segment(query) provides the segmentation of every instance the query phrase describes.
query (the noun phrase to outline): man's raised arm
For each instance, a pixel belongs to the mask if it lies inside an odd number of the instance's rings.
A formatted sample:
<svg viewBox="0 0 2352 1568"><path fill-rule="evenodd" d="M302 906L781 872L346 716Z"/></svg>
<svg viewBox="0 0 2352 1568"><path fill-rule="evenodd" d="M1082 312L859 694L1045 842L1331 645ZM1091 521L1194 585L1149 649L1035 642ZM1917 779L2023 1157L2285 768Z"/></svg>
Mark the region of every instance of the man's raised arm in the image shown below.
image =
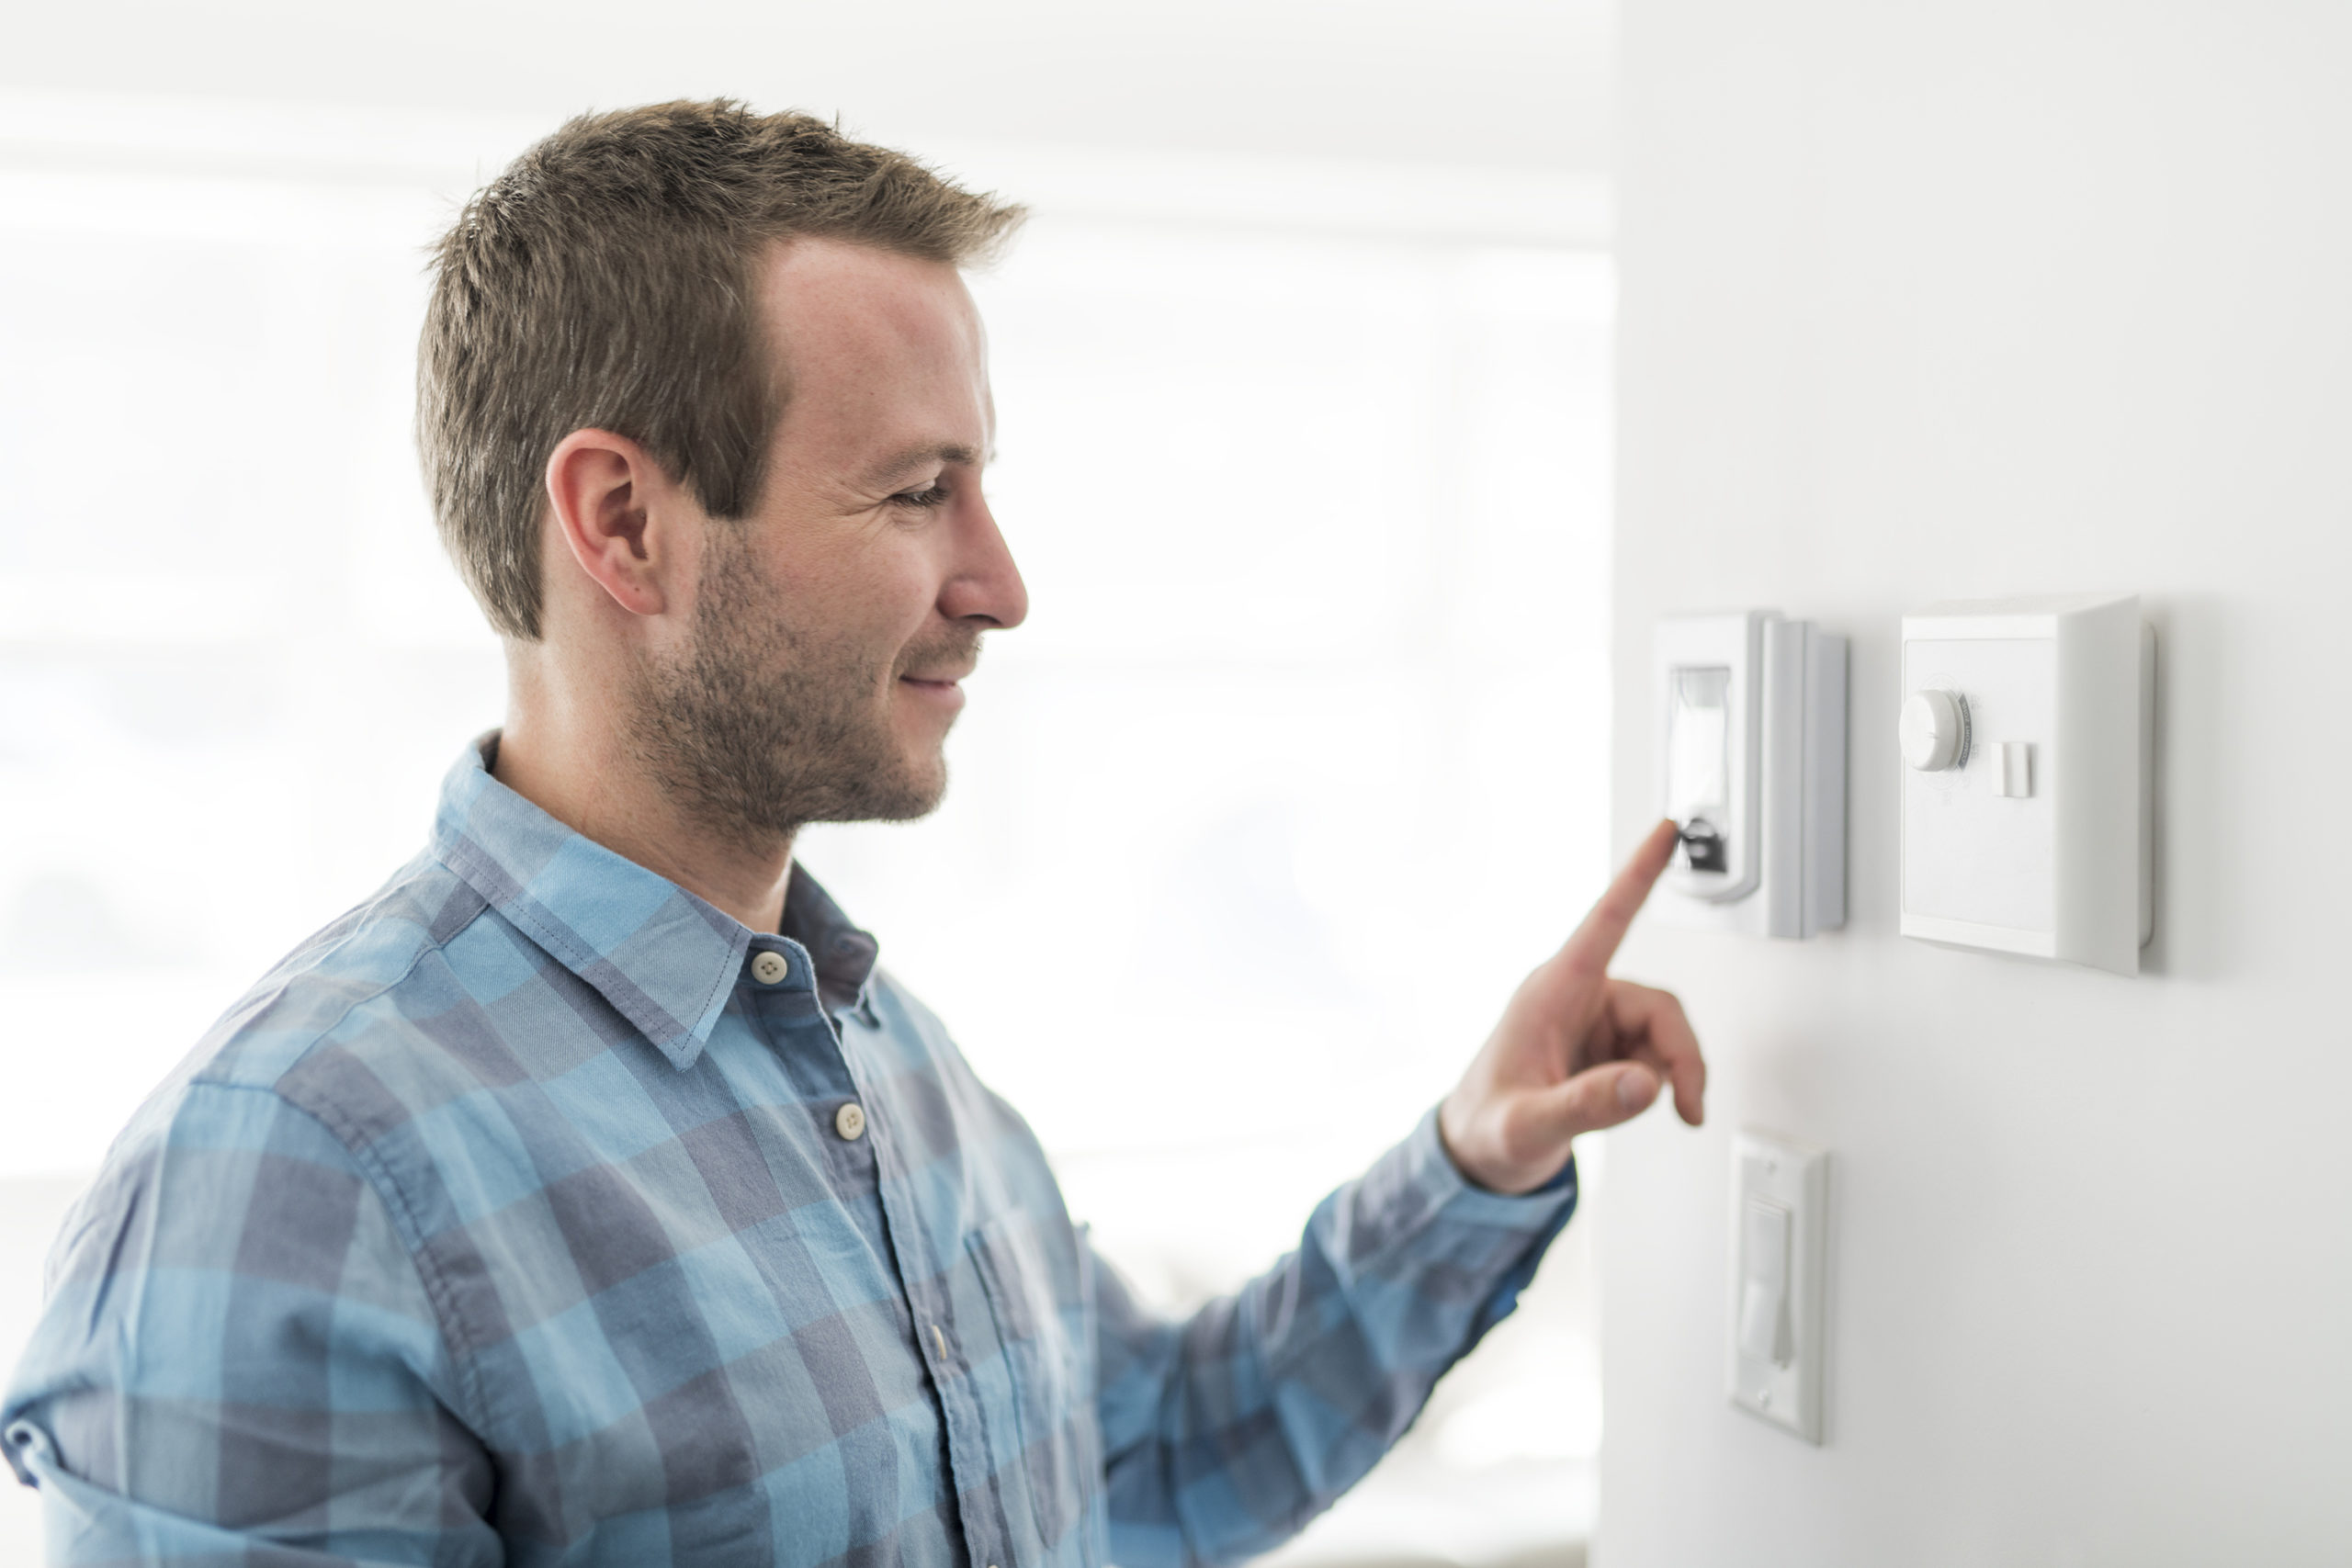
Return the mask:
<svg viewBox="0 0 2352 1568"><path fill-rule="evenodd" d="M1694 1036L1672 996L1609 977L1607 964L1674 848L1671 823L1653 832L1566 945L1526 979L1458 1088L1407 1140L1318 1205L1297 1248L1266 1274L1179 1325L1157 1320L1137 1306L1110 1269L1097 1267L1100 1393L1113 1559L1132 1568L1233 1562L1279 1545L1368 1472L1418 1416L1438 1379L1511 1309L1577 1201L1571 1140L1637 1115L1669 1080L1684 1121L1700 1122L1705 1070Z"/></svg>

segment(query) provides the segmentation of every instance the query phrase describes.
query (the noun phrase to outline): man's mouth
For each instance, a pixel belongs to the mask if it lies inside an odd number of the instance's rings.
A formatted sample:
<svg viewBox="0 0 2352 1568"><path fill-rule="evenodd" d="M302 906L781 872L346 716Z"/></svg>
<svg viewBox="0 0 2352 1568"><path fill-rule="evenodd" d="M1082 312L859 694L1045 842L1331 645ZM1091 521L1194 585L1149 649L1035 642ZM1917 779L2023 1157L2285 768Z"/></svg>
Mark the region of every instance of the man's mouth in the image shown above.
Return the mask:
<svg viewBox="0 0 2352 1568"><path fill-rule="evenodd" d="M937 701L960 702L964 696L959 682L973 673L978 662L978 648L977 637L910 651L910 665L899 673L898 681L926 698Z"/></svg>
<svg viewBox="0 0 2352 1568"><path fill-rule="evenodd" d="M960 707L966 698L959 683L962 673L940 671L927 674L906 673L899 677L899 683L922 701L944 706Z"/></svg>

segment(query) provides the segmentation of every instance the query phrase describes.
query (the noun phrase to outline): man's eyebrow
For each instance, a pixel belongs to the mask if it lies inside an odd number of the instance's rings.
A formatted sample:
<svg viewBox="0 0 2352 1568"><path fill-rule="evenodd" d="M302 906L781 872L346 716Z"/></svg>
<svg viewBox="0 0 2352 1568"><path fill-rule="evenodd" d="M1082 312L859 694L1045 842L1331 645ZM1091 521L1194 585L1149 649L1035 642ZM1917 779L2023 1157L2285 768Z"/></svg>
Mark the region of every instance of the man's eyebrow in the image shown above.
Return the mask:
<svg viewBox="0 0 2352 1568"><path fill-rule="evenodd" d="M910 473L936 463L953 466L976 467L983 463L984 456L978 448L960 443L930 443L902 450L876 464L865 472L865 481L870 488L882 489Z"/></svg>

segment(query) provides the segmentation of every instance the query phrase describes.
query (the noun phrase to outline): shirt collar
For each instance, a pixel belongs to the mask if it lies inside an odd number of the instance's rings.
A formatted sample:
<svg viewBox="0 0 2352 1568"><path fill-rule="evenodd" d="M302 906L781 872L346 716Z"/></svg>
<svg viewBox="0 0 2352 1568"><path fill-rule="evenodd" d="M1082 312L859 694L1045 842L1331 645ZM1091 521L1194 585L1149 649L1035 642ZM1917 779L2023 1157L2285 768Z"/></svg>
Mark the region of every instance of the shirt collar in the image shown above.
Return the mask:
<svg viewBox="0 0 2352 1568"><path fill-rule="evenodd" d="M787 886L781 921L781 934L800 943L808 952L817 978L820 999L830 1010L861 1004L878 956L878 944L872 935L855 927L818 882L796 862Z"/></svg>
<svg viewBox="0 0 2352 1568"><path fill-rule="evenodd" d="M433 837L433 853L507 919L597 992L681 1070L697 1059L724 1008L756 934L723 910L561 824L490 774L501 732L492 729L469 747L445 777ZM787 888L784 933L808 947L825 1000L839 1007L857 998L876 964L876 943L854 927L814 880L797 868Z"/></svg>

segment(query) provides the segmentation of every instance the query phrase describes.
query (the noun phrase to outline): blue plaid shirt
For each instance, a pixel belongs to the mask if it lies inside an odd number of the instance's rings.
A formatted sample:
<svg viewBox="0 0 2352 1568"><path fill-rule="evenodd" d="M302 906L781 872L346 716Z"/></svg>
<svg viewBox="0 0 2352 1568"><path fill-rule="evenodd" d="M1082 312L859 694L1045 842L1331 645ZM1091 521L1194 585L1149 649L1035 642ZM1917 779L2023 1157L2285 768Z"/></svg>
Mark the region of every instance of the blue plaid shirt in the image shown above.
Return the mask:
<svg viewBox="0 0 2352 1568"><path fill-rule="evenodd" d="M1465 1185L1438 1144L1432 1120L1315 1211L1298 1250L1241 1292L1177 1323L1143 1313L1069 1220L1046 1158L1024 1123L976 1079L937 1021L875 966L876 950L803 874L793 877L781 934L760 933L559 824L491 777L493 735L449 773L429 851L281 964L233 1009L122 1134L51 1256L49 1304L0 1416L10 1461L47 1499L51 1560L67 1563L583 1565L1183 1563L1234 1561L1280 1542L1360 1477L1412 1420L1437 1377L1505 1313L1574 1203L1573 1169L1542 1195L1507 1199Z"/></svg>

